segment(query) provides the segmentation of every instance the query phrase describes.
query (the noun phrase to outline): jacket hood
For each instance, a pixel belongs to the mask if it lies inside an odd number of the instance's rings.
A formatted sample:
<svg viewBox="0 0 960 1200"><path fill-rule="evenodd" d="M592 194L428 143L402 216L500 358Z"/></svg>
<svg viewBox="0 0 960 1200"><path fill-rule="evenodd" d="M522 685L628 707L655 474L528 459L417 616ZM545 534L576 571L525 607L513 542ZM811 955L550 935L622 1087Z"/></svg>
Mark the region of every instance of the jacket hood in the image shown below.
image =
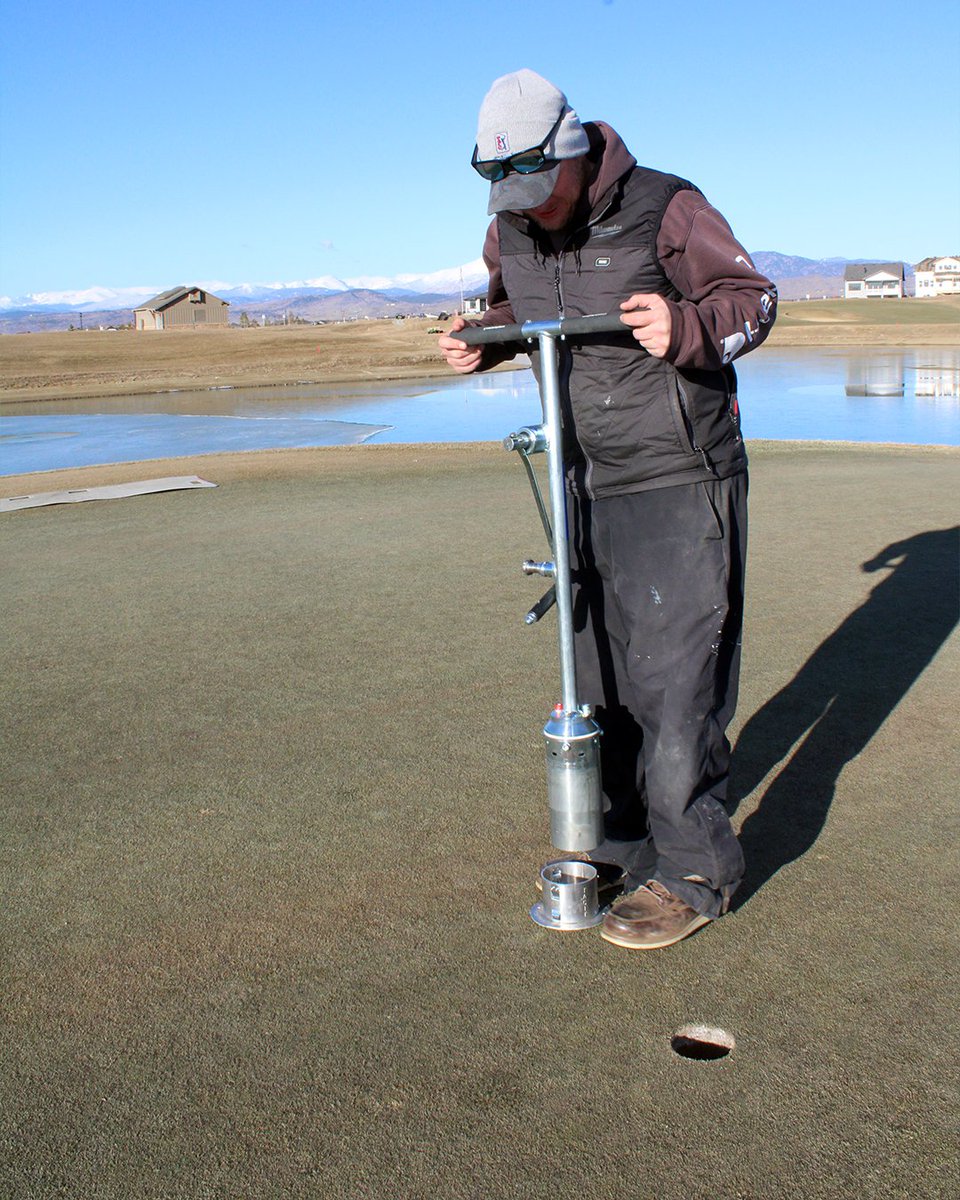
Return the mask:
<svg viewBox="0 0 960 1200"><path fill-rule="evenodd" d="M594 158L599 155L599 167L595 178L589 188L588 194L591 212L595 212L598 207L605 202L608 195L623 175L637 165L636 160L615 130L604 122L590 122L584 125L591 143L590 156Z"/></svg>

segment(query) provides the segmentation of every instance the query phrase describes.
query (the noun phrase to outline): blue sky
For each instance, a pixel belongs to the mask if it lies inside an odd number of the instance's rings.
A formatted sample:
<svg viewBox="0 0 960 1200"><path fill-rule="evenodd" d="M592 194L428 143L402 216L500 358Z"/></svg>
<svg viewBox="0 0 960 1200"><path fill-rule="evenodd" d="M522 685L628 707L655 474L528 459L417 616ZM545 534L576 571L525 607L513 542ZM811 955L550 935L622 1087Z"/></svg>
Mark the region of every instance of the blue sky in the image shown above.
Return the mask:
<svg viewBox="0 0 960 1200"><path fill-rule="evenodd" d="M641 162L690 177L724 213L747 248L803 255L906 259L960 252L960 5L954 0L842 0L753 5L699 0L480 0L474 5L405 0L285 1L212 0L137 6L126 0L3 0L4 43L0 65L0 294L220 280L233 283L430 272L476 259L486 224L486 187L469 168L478 106L493 77L528 65L562 86L583 119L604 118L616 127Z"/></svg>

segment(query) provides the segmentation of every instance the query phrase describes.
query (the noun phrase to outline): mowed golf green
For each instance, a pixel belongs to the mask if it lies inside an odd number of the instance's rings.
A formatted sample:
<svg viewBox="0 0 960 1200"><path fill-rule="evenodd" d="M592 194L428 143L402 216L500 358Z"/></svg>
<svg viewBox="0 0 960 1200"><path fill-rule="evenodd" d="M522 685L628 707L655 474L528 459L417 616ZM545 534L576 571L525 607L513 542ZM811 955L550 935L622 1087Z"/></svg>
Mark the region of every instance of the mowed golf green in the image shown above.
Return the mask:
<svg viewBox="0 0 960 1200"><path fill-rule="evenodd" d="M558 934L530 921L537 869L549 857L541 727L558 691L554 618L528 629L521 617L541 589L518 571L523 557L544 555L543 538L519 463L494 446L349 447L86 470L84 482L199 472L219 488L27 510L0 515L3 729L0 1195L15 1197L215 1197L486 1198L591 1195L709 1198L950 1196L958 1174L956 914L958 733L958 450L767 443L754 446L747 620L732 803L750 867L734 913L670 950L645 954L616 949L592 931ZM720 1061L690 1061L671 1050L671 1036L688 1021L722 1027L737 1047ZM15 492L74 485L80 474L7 481Z"/></svg>

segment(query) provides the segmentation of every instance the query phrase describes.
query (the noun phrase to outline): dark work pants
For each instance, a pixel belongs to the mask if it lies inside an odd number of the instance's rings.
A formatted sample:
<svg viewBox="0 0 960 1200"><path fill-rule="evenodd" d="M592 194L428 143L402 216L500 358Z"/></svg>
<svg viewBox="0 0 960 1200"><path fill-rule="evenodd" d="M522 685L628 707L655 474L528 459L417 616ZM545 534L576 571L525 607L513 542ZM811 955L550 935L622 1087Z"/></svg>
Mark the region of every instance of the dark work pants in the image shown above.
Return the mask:
<svg viewBox="0 0 960 1200"><path fill-rule="evenodd" d="M593 501L572 499L570 522L578 699L592 705L603 734L600 740L606 840L593 856L618 861L628 868L630 887L654 878L701 913L718 916L743 875L743 857L725 808L730 752L726 729L736 707L743 608L743 582L746 545L747 475L730 479L680 485Z"/></svg>

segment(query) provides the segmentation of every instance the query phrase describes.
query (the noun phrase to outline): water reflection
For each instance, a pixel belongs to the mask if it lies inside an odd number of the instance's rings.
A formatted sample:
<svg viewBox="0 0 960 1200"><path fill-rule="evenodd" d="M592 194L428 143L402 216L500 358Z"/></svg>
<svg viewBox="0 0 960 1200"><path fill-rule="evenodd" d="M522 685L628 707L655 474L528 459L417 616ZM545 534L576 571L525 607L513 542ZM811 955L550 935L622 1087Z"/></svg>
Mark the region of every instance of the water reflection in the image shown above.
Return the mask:
<svg viewBox="0 0 960 1200"><path fill-rule="evenodd" d="M904 396L904 364L901 356L885 356L871 361L855 360L847 363L847 379L845 390L846 396L873 396L877 397Z"/></svg>
<svg viewBox="0 0 960 1200"><path fill-rule="evenodd" d="M938 351L918 351L919 360L909 364L904 353L879 353L870 359L852 358L847 361L846 396L903 397L907 387L906 372L913 369L913 392L916 397L960 397L960 350L945 349ZM934 356L937 361L926 361L925 356Z"/></svg>
<svg viewBox="0 0 960 1200"><path fill-rule="evenodd" d="M960 444L960 348L946 347L863 352L840 348L765 348L738 363L743 426L746 439L829 440L910 444Z"/></svg>
<svg viewBox="0 0 960 1200"><path fill-rule="evenodd" d="M960 352L957 353L952 366L936 366L924 365L917 368L915 388L917 397L937 397L954 398L960 396Z"/></svg>
<svg viewBox="0 0 960 1200"><path fill-rule="evenodd" d="M274 447L316 446L359 441L406 443L497 441L518 426L540 420L539 397L529 368L483 376L385 384L327 385L307 384L277 388L225 389L91 400L65 400L6 405L0 410L0 475L101 463ZM823 440L957 445L960 441L960 348L852 352L841 348L766 348L738 362L743 429L746 439Z"/></svg>

